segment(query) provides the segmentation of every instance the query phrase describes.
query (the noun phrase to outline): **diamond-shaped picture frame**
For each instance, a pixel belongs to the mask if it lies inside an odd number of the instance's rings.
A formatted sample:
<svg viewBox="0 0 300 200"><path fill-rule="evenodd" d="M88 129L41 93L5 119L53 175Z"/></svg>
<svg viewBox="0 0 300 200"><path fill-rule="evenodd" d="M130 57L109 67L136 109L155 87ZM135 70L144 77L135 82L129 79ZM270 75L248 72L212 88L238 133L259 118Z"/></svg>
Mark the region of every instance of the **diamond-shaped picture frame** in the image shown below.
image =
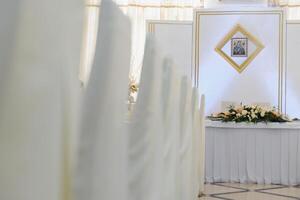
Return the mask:
<svg viewBox="0 0 300 200"><path fill-rule="evenodd" d="M222 57L236 70L240 73L242 73L246 68L255 58L264 48L264 45L254 36L250 33L244 28L239 24L237 24L219 43L214 50ZM232 40L232 39L238 32L242 33L244 36L256 46L256 49L249 55L248 56L246 60L240 64L239 64L232 59L232 57L222 50L225 45Z"/></svg>

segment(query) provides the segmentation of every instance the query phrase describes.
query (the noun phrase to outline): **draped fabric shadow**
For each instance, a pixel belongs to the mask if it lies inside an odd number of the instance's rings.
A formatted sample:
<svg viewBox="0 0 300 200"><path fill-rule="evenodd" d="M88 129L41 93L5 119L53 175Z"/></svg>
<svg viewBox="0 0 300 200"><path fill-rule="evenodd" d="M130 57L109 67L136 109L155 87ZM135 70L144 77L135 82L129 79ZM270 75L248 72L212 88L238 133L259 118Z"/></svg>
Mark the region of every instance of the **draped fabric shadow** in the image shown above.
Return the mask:
<svg viewBox="0 0 300 200"><path fill-rule="evenodd" d="M97 200L101 199L110 200L114 200L127 197L127 164L125 122L126 105L128 86L128 78L130 62L130 51L131 47L130 36L131 36L129 19L125 17L115 4L108 0L102 1L100 14L99 31L93 66L91 73L90 80L83 95L82 112L80 123L80 138L78 163L75 186L76 200Z"/></svg>
<svg viewBox="0 0 300 200"><path fill-rule="evenodd" d="M64 74L75 75L74 63L79 63L79 56L81 41L81 21L83 5L80 0L58 0L48 1L26 0L2 1L0 8L0 24L1 28L0 39L0 89L1 93L0 110L0 155L1 159L0 176L0 199L11 200L54 200L61 199L64 188L62 188L63 176L63 169L61 161L63 157L63 137L66 125L62 110L66 107L62 99L66 86L62 85L66 82ZM64 15L67 9L68 16ZM70 35L67 39L65 35Z"/></svg>

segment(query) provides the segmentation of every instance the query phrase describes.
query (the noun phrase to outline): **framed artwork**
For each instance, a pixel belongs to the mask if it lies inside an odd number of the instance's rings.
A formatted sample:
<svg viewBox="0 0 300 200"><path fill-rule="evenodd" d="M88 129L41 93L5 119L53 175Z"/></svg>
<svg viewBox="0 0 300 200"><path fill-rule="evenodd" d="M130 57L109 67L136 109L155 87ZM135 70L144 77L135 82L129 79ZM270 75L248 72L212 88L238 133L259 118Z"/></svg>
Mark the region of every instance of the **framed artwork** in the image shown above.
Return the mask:
<svg viewBox="0 0 300 200"><path fill-rule="evenodd" d="M220 41L215 49L215 51L229 63L232 67L238 71L238 73L242 73L245 69L255 58L262 50L264 46L258 39L239 24L238 24L232 28L229 33L227 33L221 41ZM249 43L251 43L253 47L251 52L249 49ZM238 62L239 59L242 59L242 62ZM229 46L228 50L226 50L227 45L228 46Z"/></svg>
<svg viewBox="0 0 300 200"><path fill-rule="evenodd" d="M231 38L231 57L248 57L248 38Z"/></svg>

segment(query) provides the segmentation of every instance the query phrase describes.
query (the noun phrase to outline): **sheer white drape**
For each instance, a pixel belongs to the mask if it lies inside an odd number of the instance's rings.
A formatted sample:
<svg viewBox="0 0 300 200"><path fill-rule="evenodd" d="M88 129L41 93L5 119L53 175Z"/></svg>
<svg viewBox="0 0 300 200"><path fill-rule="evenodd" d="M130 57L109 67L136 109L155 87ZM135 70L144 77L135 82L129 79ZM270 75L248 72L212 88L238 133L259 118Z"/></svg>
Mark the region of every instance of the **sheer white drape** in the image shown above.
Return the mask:
<svg viewBox="0 0 300 200"><path fill-rule="evenodd" d="M280 5L284 7L287 7L288 9L288 17L286 18L291 19L300 19L300 0L280 0Z"/></svg>
<svg viewBox="0 0 300 200"><path fill-rule="evenodd" d="M152 19L155 20L192 20L193 16L193 8L200 7L203 5L203 0L113 0L118 4L122 11L130 17L132 24L132 44L131 73L130 71L131 77L139 76L143 57L146 26L146 20ZM83 49L81 61L80 79L84 84L89 79L89 75L94 52L97 29L99 10L100 0L86 0L85 33L83 44L84 48Z"/></svg>
<svg viewBox="0 0 300 200"><path fill-rule="evenodd" d="M278 6L287 8L287 19L292 19L290 20L296 19L300 19L300 0L269 0L269 5L274 6Z"/></svg>

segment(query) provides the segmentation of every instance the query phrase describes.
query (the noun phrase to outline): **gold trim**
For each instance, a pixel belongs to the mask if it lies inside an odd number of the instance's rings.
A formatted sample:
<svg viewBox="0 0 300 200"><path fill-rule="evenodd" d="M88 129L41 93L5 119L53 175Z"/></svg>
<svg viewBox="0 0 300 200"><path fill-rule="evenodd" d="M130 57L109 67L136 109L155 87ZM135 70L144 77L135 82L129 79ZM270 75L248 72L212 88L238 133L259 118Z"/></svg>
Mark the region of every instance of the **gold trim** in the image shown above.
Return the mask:
<svg viewBox="0 0 300 200"><path fill-rule="evenodd" d="M193 22L191 21L185 21L167 20L147 20L146 23L147 28L146 26L147 33L150 33L155 34L155 25L161 24L166 25L186 25L191 26L192 29L193 29ZM194 46L192 39L191 41L191 59L191 63L193 62ZM193 64L191 64L191 72L190 77L192 81L193 78ZM193 30L192 30L192 34L193 34Z"/></svg>
<svg viewBox="0 0 300 200"><path fill-rule="evenodd" d="M118 4L118 6L123 8L124 7L131 7L148 8L175 8L188 9L201 8L203 7L203 3L199 3L199 6L195 6L186 4L181 5L167 4L161 4L163 5L155 4L149 4L135 3L131 3L129 4ZM300 7L300 4L282 4L278 6L281 7L295 8ZM94 4L88 3L90 4L85 4L85 6L90 7L100 7L100 5L98 4Z"/></svg>
<svg viewBox="0 0 300 200"><path fill-rule="evenodd" d="M177 21L173 20L175 21L169 20L147 20L146 23L146 32L151 33L155 33L155 26L160 24L167 25L187 25L192 26L193 24L193 22L191 21Z"/></svg>
<svg viewBox="0 0 300 200"><path fill-rule="evenodd" d="M284 47L283 43L284 31L284 24L285 26L284 19L284 11L283 9L280 9L276 10L272 10L250 11L229 11L207 10L195 10L194 13L194 35L195 33L194 40L194 46L195 48L193 58L194 70L193 74L195 86L199 87L199 56L200 34L200 17L202 16L213 15L258 15L256 14L265 15L278 15L280 20L279 23L279 47L280 45L279 52L279 64L278 68L279 72L278 77L278 108L282 113L282 103L283 95L282 90L283 90L282 86L283 84L282 82L283 74L281 74L283 70L282 70L284 63L283 56Z"/></svg>
<svg viewBox="0 0 300 200"><path fill-rule="evenodd" d="M151 22L148 22L147 25L147 32L150 33L154 33L155 31L155 23Z"/></svg>
<svg viewBox="0 0 300 200"><path fill-rule="evenodd" d="M201 3L199 6L187 5L182 4L184 5L165 4L149 4L135 3L131 3L129 4L118 4L118 7L122 7L120 8L126 7L130 7L147 8L174 8L185 9L189 9L200 8L204 6ZM87 4L84 6L91 7L100 7L100 5L98 4Z"/></svg>
<svg viewBox="0 0 300 200"><path fill-rule="evenodd" d="M289 8L295 8L300 7L300 4L283 4L279 6L284 8L286 7Z"/></svg>
<svg viewBox="0 0 300 200"><path fill-rule="evenodd" d="M221 41L216 47L215 50L218 54L222 57L235 69L240 73L242 73L246 68L254 59L261 51L264 47L264 45L255 37L248 32L239 24L237 24ZM240 65L235 62L232 58L225 53L222 49L235 34L237 33L239 32L246 36L249 40L255 44L256 48L256 50Z"/></svg>

